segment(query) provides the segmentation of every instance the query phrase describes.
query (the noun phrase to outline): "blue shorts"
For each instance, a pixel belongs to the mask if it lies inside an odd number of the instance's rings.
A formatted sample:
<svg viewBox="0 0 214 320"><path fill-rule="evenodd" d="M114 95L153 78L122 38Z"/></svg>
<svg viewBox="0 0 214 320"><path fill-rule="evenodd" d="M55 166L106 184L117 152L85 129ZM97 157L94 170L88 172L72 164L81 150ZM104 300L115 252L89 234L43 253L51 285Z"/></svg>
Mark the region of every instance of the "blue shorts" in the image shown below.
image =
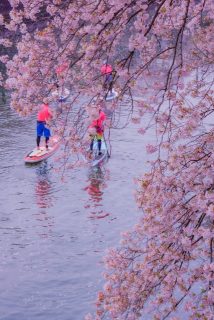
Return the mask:
<svg viewBox="0 0 214 320"><path fill-rule="evenodd" d="M111 74L107 74L105 77L105 82L106 84L110 84L113 80L113 75L110 73Z"/></svg>
<svg viewBox="0 0 214 320"><path fill-rule="evenodd" d="M41 136L40 137L44 135L44 137L49 138L51 135L50 130L47 128L45 126L46 123L45 122L37 121L37 136Z"/></svg>

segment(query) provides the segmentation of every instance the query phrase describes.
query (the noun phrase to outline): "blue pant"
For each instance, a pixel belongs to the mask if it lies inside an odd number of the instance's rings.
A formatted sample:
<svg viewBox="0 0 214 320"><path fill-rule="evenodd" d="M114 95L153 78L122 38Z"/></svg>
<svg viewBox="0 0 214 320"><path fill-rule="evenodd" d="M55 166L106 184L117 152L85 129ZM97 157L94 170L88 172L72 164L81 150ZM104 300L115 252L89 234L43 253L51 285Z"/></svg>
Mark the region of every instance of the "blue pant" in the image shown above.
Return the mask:
<svg viewBox="0 0 214 320"><path fill-rule="evenodd" d="M48 141L51 134L50 135L50 131L49 129L45 127L46 122L38 121L37 122L37 137L36 141L37 143L37 147L41 146L40 145L40 141L42 136L44 135L46 143L46 148L48 148Z"/></svg>
<svg viewBox="0 0 214 320"><path fill-rule="evenodd" d="M113 77L112 73L105 75L104 88L108 90L108 93L109 91L111 95L112 94L113 84Z"/></svg>
<svg viewBox="0 0 214 320"><path fill-rule="evenodd" d="M111 84L113 80L113 76L111 72L109 75L108 73L105 77L105 83L109 85Z"/></svg>
<svg viewBox="0 0 214 320"><path fill-rule="evenodd" d="M51 135L50 130L47 128L45 126L46 123L41 121L37 121L37 136L41 137L42 136L46 137L44 138L49 138Z"/></svg>

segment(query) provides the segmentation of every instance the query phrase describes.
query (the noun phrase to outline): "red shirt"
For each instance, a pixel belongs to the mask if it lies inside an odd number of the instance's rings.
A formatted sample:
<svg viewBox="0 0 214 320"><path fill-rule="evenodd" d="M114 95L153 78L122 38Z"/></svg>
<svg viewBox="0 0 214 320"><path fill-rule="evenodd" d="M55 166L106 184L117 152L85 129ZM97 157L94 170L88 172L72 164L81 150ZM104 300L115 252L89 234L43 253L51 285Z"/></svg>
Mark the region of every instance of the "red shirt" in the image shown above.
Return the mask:
<svg viewBox="0 0 214 320"><path fill-rule="evenodd" d="M103 130L103 122L105 121L106 117L105 113L102 111L100 111L99 114L99 118L95 120L93 120L90 126L90 128L96 128L96 130L98 134L102 134Z"/></svg>
<svg viewBox="0 0 214 320"><path fill-rule="evenodd" d="M101 68L101 73L104 74L109 74L113 71L112 66L108 64L104 64Z"/></svg>
<svg viewBox="0 0 214 320"><path fill-rule="evenodd" d="M39 113L38 111L37 120L40 121L48 121L51 117L52 119L52 113L50 109L48 104L43 104L41 107Z"/></svg>

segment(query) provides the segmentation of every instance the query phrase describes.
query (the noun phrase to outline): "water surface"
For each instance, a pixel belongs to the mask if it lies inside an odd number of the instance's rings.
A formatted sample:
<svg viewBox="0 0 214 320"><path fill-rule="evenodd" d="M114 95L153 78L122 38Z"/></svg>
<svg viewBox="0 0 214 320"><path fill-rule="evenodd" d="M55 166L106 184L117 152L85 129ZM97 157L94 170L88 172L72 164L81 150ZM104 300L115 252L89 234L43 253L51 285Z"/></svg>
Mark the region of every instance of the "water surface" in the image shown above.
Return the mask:
<svg viewBox="0 0 214 320"><path fill-rule="evenodd" d="M34 118L22 119L12 112L8 106L1 104L0 109L0 248L1 255L0 262L0 280L1 284L0 299L0 319L9 320L82 320L85 314L93 310L97 292L103 285L102 275L103 269L102 259L108 247L113 246L119 246L120 232L131 228L137 221L140 214L134 199L134 184L133 179L145 171L146 163L145 147L146 142L137 132L137 127L131 124L122 130L113 129L111 135L112 155L110 159L105 165L93 169L87 168L81 168L66 173L66 180L64 184L54 169L56 165L53 157L37 165L31 166L26 166L23 161L23 156L35 146L35 127Z"/></svg>

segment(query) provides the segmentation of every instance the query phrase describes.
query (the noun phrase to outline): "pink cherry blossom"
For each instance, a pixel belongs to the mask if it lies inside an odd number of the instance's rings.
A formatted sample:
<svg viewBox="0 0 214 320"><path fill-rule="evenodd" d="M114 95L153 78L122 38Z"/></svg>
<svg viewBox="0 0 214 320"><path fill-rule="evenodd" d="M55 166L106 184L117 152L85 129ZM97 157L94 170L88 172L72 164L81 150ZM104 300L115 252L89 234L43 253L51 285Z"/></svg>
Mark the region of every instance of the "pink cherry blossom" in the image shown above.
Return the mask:
<svg viewBox="0 0 214 320"><path fill-rule="evenodd" d="M138 207L142 209L142 216L132 230L122 234L119 248L110 249L104 260L107 269L105 275L106 283L102 291L98 293L95 315L87 315L86 319L105 319L136 320L149 316L153 319L180 319L176 311L187 309L189 320L213 320L213 273L214 245L213 234L214 176L213 172L214 162L214 127L207 125L213 123L214 87L213 69L214 53L213 31L214 0L149 1L129 0L72 1L50 0L41 1L33 0L9 0L12 9L8 19L0 14L0 23L5 31L0 43L3 48L0 59L6 70L6 75L2 70L1 82L11 93L11 106L22 117L35 112L44 97L50 97L55 82L62 88L71 88L72 94L67 103L61 106L63 120L57 118L55 122L56 133L63 136L65 151L57 161L65 169L72 169L84 165L79 155L87 153L88 142L87 129L91 121L97 117L101 101L105 105L104 79L100 69L106 59L113 69L115 87L120 96L107 106L113 115L108 124L108 128L125 128L129 120L136 124L142 123L143 127L137 130L146 146L145 151L153 153L149 171L137 179L136 199ZM8 51L11 44L15 44L17 52L9 56ZM154 138L151 143L150 131ZM121 125L124 118L128 119Z"/></svg>

